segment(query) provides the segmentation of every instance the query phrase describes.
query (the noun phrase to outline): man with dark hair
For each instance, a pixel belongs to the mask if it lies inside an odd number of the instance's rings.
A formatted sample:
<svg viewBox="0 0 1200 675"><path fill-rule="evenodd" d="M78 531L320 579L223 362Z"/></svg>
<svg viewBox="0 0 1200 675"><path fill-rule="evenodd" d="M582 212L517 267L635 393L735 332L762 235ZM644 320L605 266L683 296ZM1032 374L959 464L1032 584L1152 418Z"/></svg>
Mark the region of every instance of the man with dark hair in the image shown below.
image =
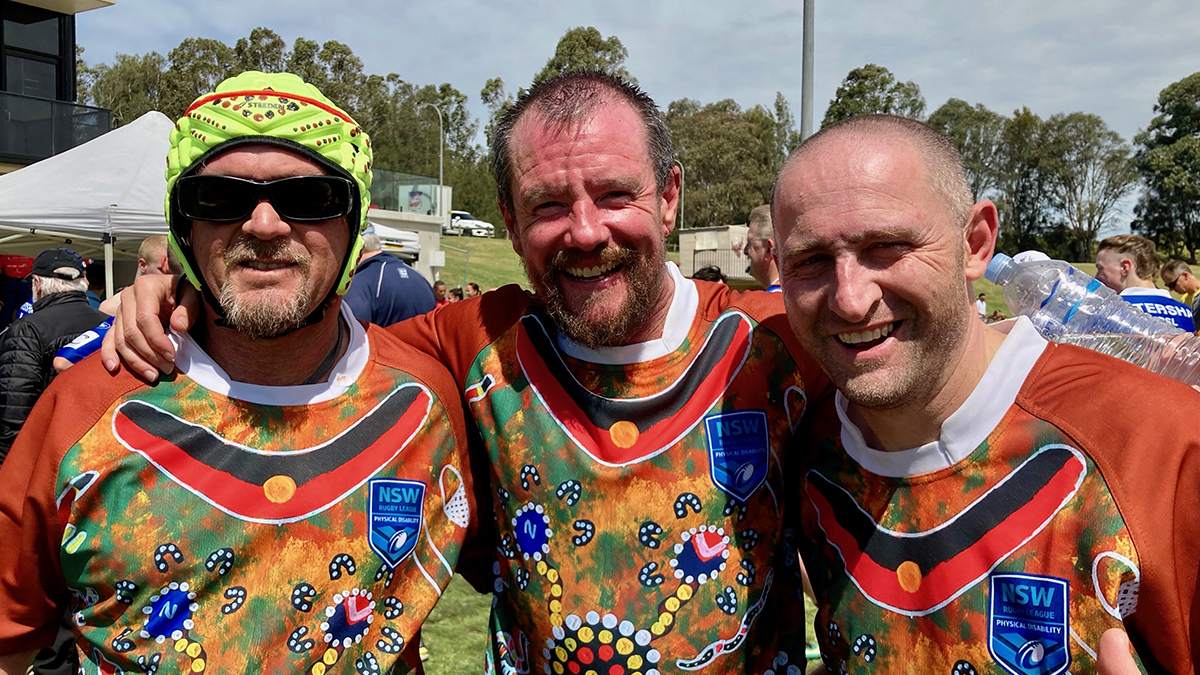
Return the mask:
<svg viewBox="0 0 1200 675"><path fill-rule="evenodd" d="M428 281L402 260L383 250L382 243L372 227L368 227L363 236L363 252L344 300L351 308L357 318L381 326L387 326L432 310L437 306L433 291Z"/></svg>
<svg viewBox="0 0 1200 675"><path fill-rule="evenodd" d="M696 270L693 274L691 278L706 281L725 284L727 283L726 278L718 266L706 266Z"/></svg>
<svg viewBox="0 0 1200 675"><path fill-rule="evenodd" d="M1097 279L1118 293L1127 301L1146 313L1173 324L1182 330L1193 333L1196 329L1192 314L1192 307L1173 298L1170 293L1156 287L1155 280L1158 275L1159 265L1155 244L1143 235L1125 234L1106 238L1099 243L1096 256Z"/></svg>
<svg viewBox="0 0 1200 675"><path fill-rule="evenodd" d="M1191 673L1200 643L1200 598L1196 586L1200 552L1200 394L1185 385L1086 349L1047 343L1023 316L1005 334L977 320L969 290L992 256L998 226L996 209L988 199L975 204L956 148L919 122L891 116L868 116L833 124L807 140L788 159L775 185L773 206L787 313L796 338L838 386L836 399L815 409L806 433L815 448L788 486L801 501L802 526L812 545L802 549L818 600L816 629L826 667L832 672L1020 673L1092 672L1105 631L1126 628L1146 672Z"/></svg>
<svg viewBox="0 0 1200 675"><path fill-rule="evenodd" d="M99 309L102 302L102 297L106 290L106 276L105 267L103 261L94 261L87 265L85 272L88 287L86 294L89 305L94 308Z"/></svg>
<svg viewBox="0 0 1200 675"><path fill-rule="evenodd" d="M796 671L804 667L804 622L795 599L800 586L795 550L784 545L781 453L806 408L831 394L828 382L811 361L802 357L788 329L778 294L731 292L721 285L693 282L666 260L665 239L674 226L681 177L662 115L653 101L636 87L599 72L565 74L533 87L498 122L492 145L499 204L510 237L536 295L511 285L388 328L402 341L433 355L454 373L490 459L498 555L484 580L464 569L478 587L495 593L487 647L490 672L734 674ZM157 347L144 355L121 351L137 367L168 366L160 336L132 331L130 341ZM155 313L171 290L138 283L153 293L121 313L126 327L138 311Z"/></svg>
<svg viewBox="0 0 1200 675"><path fill-rule="evenodd" d="M435 300L435 307L442 307L451 303L451 301L447 296L446 284L440 280L435 280L432 285L432 289Z"/></svg>
<svg viewBox="0 0 1200 675"><path fill-rule="evenodd" d="M750 212L746 242L742 253L749 259L749 273L769 292L780 292L779 275L775 253L774 235L771 222L770 205L760 205Z"/></svg>
<svg viewBox="0 0 1200 675"><path fill-rule="evenodd" d="M84 263L75 252L64 248L44 250L36 259L32 269L33 313L15 322L0 341L0 463L4 459L35 403L56 374L52 361L57 350L106 319L105 315L89 306L85 293L87 286Z"/></svg>

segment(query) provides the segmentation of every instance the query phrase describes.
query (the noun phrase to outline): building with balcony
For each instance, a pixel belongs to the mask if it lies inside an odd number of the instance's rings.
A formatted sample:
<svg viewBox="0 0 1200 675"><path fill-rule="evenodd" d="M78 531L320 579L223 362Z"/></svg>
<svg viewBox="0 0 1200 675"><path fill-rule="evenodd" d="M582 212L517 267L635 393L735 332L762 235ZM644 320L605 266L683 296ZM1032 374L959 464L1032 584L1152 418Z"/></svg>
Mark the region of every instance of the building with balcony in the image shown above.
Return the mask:
<svg viewBox="0 0 1200 675"><path fill-rule="evenodd" d="M105 109L76 104L75 15L81 12L112 5L116 0L0 0L0 175L77 146L110 130L110 112Z"/></svg>

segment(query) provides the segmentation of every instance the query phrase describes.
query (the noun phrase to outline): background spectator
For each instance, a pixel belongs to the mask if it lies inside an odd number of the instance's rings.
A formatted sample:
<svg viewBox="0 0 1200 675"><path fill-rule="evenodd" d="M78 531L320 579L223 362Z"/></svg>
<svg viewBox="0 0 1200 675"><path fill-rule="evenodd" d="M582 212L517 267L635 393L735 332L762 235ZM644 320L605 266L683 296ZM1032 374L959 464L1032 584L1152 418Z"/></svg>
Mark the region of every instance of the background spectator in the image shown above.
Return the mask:
<svg viewBox="0 0 1200 675"><path fill-rule="evenodd" d="M441 307L445 305L450 304L451 300L446 297L446 286L444 282L440 280L438 280L433 283L432 287L434 294L436 307Z"/></svg>
<svg viewBox="0 0 1200 675"><path fill-rule="evenodd" d="M87 265L85 275L86 273L87 287L86 296L91 307L98 309L102 303L104 294L106 290L105 267L103 261L94 261Z"/></svg>
<svg viewBox="0 0 1200 675"><path fill-rule="evenodd" d="M1167 289L1182 296L1182 302L1192 307L1194 322L1197 314L1200 314L1200 279L1193 275L1188 265L1181 260L1174 259L1167 262L1163 267L1161 275Z"/></svg>
<svg viewBox="0 0 1200 675"><path fill-rule="evenodd" d="M458 287L448 290L448 296L450 301L453 302L461 301L464 297L462 288Z"/></svg>
<svg viewBox="0 0 1200 675"><path fill-rule="evenodd" d="M464 291L464 296L467 298L476 297L481 294L480 287L475 282L470 282L466 284Z"/></svg>
<svg viewBox="0 0 1200 675"><path fill-rule="evenodd" d="M1096 257L1097 279L1120 294L1126 300L1146 313L1167 321L1188 332L1195 332L1191 307L1171 297L1170 293L1155 286L1154 280L1158 275L1159 265L1155 244L1144 236L1133 234L1112 236L1100 242Z"/></svg>
<svg viewBox="0 0 1200 675"><path fill-rule="evenodd" d="M987 320L987 310L986 295L983 293L979 293L975 302L977 314L978 314L980 319L986 322Z"/></svg>
<svg viewBox="0 0 1200 675"><path fill-rule="evenodd" d="M749 217L747 240L743 252L749 259L749 273L766 288L768 292L780 292L779 274L776 260L771 217L769 204L753 208Z"/></svg>
<svg viewBox="0 0 1200 675"><path fill-rule="evenodd" d="M411 317L433 310L436 302L434 292L429 283L412 268L392 254L382 250L382 243L372 227L368 227L363 236L363 253L344 299L358 319L381 326L387 326Z"/></svg>
<svg viewBox="0 0 1200 675"><path fill-rule="evenodd" d="M727 284L727 279L719 267L715 266L705 266L695 271L692 278L701 280Z"/></svg>
<svg viewBox="0 0 1200 675"><path fill-rule="evenodd" d="M0 341L0 462L2 462L35 402L55 375L52 360L56 352L80 334L98 325L108 317L88 305L85 293L87 285L83 260L75 253L63 247L45 251L37 257L32 268L33 313L15 322Z"/></svg>

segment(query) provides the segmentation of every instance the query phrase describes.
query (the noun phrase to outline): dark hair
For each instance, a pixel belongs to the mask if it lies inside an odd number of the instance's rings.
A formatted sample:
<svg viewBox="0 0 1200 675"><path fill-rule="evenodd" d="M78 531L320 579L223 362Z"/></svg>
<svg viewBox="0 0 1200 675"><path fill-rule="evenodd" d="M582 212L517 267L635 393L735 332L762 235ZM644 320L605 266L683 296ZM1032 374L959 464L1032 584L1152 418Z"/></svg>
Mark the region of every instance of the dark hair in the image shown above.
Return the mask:
<svg viewBox="0 0 1200 675"><path fill-rule="evenodd" d="M513 212L511 138L517 124L527 111L535 112L547 123L565 127L589 119L600 105L616 102L630 105L643 121L647 139L647 150L652 162L658 193L663 192L675 160L675 154L665 119L652 99L636 85L601 71L589 70L564 73L536 85L522 96L497 122L492 140L491 155L498 196L509 212Z"/></svg>
<svg viewBox="0 0 1200 675"><path fill-rule="evenodd" d="M480 288L477 283L473 282L468 282L466 285L467 288L469 288L478 294L480 292Z"/></svg>
<svg viewBox="0 0 1200 675"><path fill-rule="evenodd" d="M456 287L448 290L448 295L458 300L463 300L463 292L461 287Z"/></svg>
<svg viewBox="0 0 1200 675"><path fill-rule="evenodd" d="M106 272L104 263L101 261L92 261L87 267L85 272L89 288L102 288L106 286Z"/></svg>
<svg viewBox="0 0 1200 675"><path fill-rule="evenodd" d="M432 286L436 288L436 287L440 286L445 287L445 283L444 282L440 280L435 280Z"/></svg>
<svg viewBox="0 0 1200 675"><path fill-rule="evenodd" d="M706 266L697 270L693 273L692 278L711 282L726 283L726 277L718 266Z"/></svg>

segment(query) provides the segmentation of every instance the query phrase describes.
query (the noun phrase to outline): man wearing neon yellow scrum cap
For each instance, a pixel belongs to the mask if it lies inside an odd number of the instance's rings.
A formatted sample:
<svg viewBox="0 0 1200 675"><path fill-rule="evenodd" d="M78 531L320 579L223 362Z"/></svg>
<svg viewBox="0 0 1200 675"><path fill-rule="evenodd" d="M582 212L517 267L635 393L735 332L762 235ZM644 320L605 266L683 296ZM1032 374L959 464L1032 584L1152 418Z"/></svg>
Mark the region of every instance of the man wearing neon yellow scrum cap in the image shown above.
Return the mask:
<svg viewBox="0 0 1200 675"><path fill-rule="evenodd" d="M177 373L150 386L129 374L107 375L97 359L87 359L58 378L34 409L0 472L0 673L24 672L34 651L49 644L63 615L69 616L78 646L102 671L359 673L420 672L416 632L448 582L474 519L474 488L467 463L464 425L455 384L441 365L376 327L359 323L340 299L356 260L369 196L371 149L366 135L348 115L295 75L246 72L193 103L172 133L167 173L170 241L210 310L195 329L171 335L181 357Z"/></svg>

